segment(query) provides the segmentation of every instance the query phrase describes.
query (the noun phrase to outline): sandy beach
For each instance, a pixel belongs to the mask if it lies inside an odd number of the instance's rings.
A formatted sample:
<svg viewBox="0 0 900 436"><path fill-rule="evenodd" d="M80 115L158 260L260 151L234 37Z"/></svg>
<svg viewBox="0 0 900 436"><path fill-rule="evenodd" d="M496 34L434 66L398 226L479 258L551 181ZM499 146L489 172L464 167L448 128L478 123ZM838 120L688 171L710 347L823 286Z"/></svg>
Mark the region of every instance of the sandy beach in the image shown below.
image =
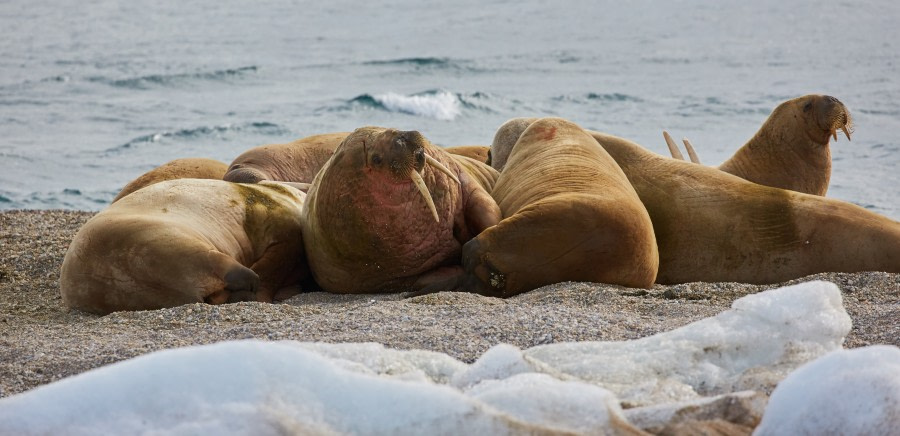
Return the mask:
<svg viewBox="0 0 900 436"><path fill-rule="evenodd" d="M523 348L552 342L629 340L667 331L727 309L734 299L784 284L762 286L731 283L694 283L672 286L657 285L648 290L589 283L563 283L544 287L506 300L459 293L443 293L404 300L397 294L338 296L319 292L302 294L278 304L245 303L217 306L196 304L154 311L121 312L102 317L68 310L61 303L58 286L59 267L74 233L94 213L66 211L10 211L0 213L0 397L8 396L97 367L161 349L247 338L335 342L375 342L399 349L423 349L443 352L469 363L495 344L508 343ZM833 273L812 275L785 284L822 279L836 283L842 291L845 306L854 323L844 347L900 343L900 274L874 272L849 274Z"/></svg>

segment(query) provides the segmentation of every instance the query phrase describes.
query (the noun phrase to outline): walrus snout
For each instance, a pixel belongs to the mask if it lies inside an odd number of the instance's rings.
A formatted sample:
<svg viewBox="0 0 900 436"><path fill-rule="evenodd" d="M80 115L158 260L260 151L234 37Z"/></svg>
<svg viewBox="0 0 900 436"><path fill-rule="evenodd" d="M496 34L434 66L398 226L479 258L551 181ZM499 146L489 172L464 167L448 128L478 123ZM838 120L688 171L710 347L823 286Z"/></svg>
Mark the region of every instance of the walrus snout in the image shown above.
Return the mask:
<svg viewBox="0 0 900 436"><path fill-rule="evenodd" d="M825 112L825 122L824 127L835 140L837 140L837 130L842 130L849 141L851 140L852 126L852 119L849 112L844 104L839 100L833 96L823 95L823 99L826 106Z"/></svg>

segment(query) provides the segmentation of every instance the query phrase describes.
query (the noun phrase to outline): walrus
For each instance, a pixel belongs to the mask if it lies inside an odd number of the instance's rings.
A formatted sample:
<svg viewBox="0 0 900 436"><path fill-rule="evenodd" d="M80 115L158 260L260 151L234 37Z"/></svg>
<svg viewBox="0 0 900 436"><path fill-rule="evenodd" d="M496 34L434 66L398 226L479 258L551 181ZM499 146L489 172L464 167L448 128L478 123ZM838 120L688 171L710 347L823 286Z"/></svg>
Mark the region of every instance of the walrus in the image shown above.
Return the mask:
<svg viewBox="0 0 900 436"><path fill-rule="evenodd" d="M469 146L458 146L446 147L444 150L449 153L468 157L489 165L490 165L490 146L471 145Z"/></svg>
<svg viewBox="0 0 900 436"><path fill-rule="evenodd" d="M508 297L546 285L566 281L586 281L648 288L655 282L659 258L651 220L639 197L618 165L602 147L578 125L559 118L544 118L533 122L520 136L511 151L492 193L502 212L503 220L479 234L463 246L462 265L456 276L431 285L420 293L447 290L465 290L489 296Z"/></svg>
<svg viewBox="0 0 900 436"><path fill-rule="evenodd" d="M263 145L252 148L239 155L230 165L223 179L227 181L242 183L257 183L263 180L302 183L311 183L316 174L330 157L338 146L350 132L338 132L308 136L289 143Z"/></svg>
<svg viewBox="0 0 900 436"><path fill-rule="evenodd" d="M762 284L778 283L820 272L852 272L871 271L900 272L900 223L847 202L754 183L714 168L659 156L628 140L599 132L590 132L620 166L634 187L652 220L659 250L658 284L674 284L699 281Z"/></svg>
<svg viewBox="0 0 900 436"><path fill-rule="evenodd" d="M417 289L446 273L448 266L458 265L462 244L499 221L500 211L495 201L466 166L480 164L472 159L459 163L464 157L452 155L433 145L420 132L374 127L362 127L349 134L314 179L304 206L302 225L307 257L315 281L326 291L336 293L374 293Z"/></svg>
<svg viewBox="0 0 900 436"><path fill-rule="evenodd" d="M126 185L112 201L114 203L123 197L137 190L152 184L168 180L186 178L209 179L221 180L227 170L228 166L224 163L212 159L202 158L183 158L170 161L143 174Z"/></svg>
<svg viewBox="0 0 900 436"><path fill-rule="evenodd" d="M502 171L511 152L521 135L537 118L532 118L521 117L508 120L498 128L492 141L490 148L490 160L488 164L498 171Z"/></svg>
<svg viewBox="0 0 900 436"><path fill-rule="evenodd" d="M304 194L293 188L270 182L262 184L238 184L217 180L180 179L156 183L128 195L91 218L76 234L65 255L60 274L60 287L63 303L70 308L101 314L124 310L148 310L199 302L217 304L234 301L253 300L266 302L287 297L299 291L298 284L309 273L305 262L300 220Z"/></svg>
<svg viewBox="0 0 900 436"><path fill-rule="evenodd" d="M825 95L806 95L783 102L777 106L753 137L730 158L720 165L718 169L756 183L821 196L826 195L831 175L831 156L829 144L831 138L837 140L837 131L842 130L849 142L852 129L852 119L848 110L837 98ZM670 136L664 131L665 139L674 158L683 160ZM686 149L695 163L700 163L689 141L685 140Z"/></svg>

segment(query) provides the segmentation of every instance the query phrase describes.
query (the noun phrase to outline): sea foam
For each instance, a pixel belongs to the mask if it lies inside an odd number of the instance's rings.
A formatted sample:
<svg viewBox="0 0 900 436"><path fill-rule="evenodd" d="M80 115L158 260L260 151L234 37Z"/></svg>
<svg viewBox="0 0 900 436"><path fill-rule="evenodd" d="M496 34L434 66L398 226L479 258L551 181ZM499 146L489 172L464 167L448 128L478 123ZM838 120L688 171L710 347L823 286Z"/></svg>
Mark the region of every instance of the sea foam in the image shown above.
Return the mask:
<svg viewBox="0 0 900 436"><path fill-rule="evenodd" d="M446 91L439 91L413 95L403 95L391 92L372 95L374 101L388 111L405 113L439 120L452 121L461 114L460 102L458 97L454 94Z"/></svg>

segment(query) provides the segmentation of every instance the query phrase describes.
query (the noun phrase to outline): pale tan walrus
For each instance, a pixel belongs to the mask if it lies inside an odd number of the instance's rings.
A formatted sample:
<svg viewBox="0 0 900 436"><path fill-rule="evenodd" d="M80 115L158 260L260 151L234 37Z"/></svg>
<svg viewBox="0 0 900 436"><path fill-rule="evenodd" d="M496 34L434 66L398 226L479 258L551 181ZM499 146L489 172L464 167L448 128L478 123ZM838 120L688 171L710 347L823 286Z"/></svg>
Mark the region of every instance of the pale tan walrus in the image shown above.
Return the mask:
<svg viewBox="0 0 900 436"><path fill-rule="evenodd" d="M400 291L419 288L442 276L450 265L458 265L462 245L484 229L498 223L500 216L499 208L484 187L491 182L492 169L474 174L471 167L485 166L474 160L450 154L432 144L418 132L364 126L356 130L345 139L315 178L304 206L303 231L309 265L316 281L324 290L337 293L366 293Z"/></svg>
<svg viewBox="0 0 900 436"><path fill-rule="evenodd" d="M492 192L502 211L503 221L487 229L463 247L462 264L457 276L429 286L425 291L464 290L490 296L508 297L549 284L566 281L587 281L647 288L653 284L657 274L658 253L650 217L624 173L606 151L588 134L577 125L559 118L544 118L531 123L517 140L508 157L502 155L505 165Z"/></svg>
<svg viewBox="0 0 900 436"><path fill-rule="evenodd" d="M243 300L270 301L299 292L298 284L308 273L303 252L300 218L304 194L296 189L275 184L252 185L231 183L219 180L180 179L156 183L128 195L94 216L77 232L64 258L60 276L60 288L64 304L68 307L100 314L123 310L147 310L200 302L216 304Z"/></svg>
<svg viewBox="0 0 900 436"><path fill-rule="evenodd" d="M777 106L753 137L729 159L719 166L720 170L759 184L822 196L826 194L830 179L832 162L829 144L831 138L837 139L837 131L842 130L849 142L852 129L852 121L849 111L838 99L825 95L807 95L786 101ZM677 146L665 130L664 137L674 158L684 160ZM693 162L699 163L699 159L689 141L684 139L685 146Z"/></svg>
<svg viewBox="0 0 900 436"><path fill-rule="evenodd" d="M127 184L112 201L114 203L123 197L146 186L163 181L186 178L209 179L221 180L227 170L228 166L223 163L212 159L202 158L183 158L173 160L147 172Z"/></svg>

